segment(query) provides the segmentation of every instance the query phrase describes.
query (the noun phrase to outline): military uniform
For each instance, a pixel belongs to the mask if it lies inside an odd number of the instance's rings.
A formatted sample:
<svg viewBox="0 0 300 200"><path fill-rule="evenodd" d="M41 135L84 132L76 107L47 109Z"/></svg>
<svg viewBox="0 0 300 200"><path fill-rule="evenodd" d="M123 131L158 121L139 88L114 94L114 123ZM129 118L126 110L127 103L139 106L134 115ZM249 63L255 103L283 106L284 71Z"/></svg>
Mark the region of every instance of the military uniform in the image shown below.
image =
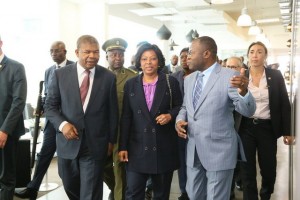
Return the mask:
<svg viewBox="0 0 300 200"><path fill-rule="evenodd" d="M114 197L115 200L121 200L125 199L126 179L125 171L125 167L124 163L120 162L118 156L118 151L119 139L118 139L116 144L114 144L113 153L112 157L108 157L104 173L104 181L108 186L111 191L113 191ZM135 76L139 74L132 69L128 69L124 67L119 68L114 70L110 65L109 70L113 71L116 75L117 96L118 98L119 115L121 116L123 100L124 86L126 81ZM103 44L102 49L107 52L112 50L117 49L125 51L127 46L127 42L120 38L115 38L107 41ZM119 134L118 137L119 138Z"/></svg>

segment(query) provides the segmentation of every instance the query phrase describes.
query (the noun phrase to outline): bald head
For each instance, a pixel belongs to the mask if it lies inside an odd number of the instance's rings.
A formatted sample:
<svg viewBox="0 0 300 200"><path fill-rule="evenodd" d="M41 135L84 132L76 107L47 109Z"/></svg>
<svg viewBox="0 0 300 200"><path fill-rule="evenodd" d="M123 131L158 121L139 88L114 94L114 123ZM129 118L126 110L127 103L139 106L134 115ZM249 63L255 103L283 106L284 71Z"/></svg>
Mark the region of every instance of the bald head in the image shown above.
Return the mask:
<svg viewBox="0 0 300 200"><path fill-rule="evenodd" d="M58 65L62 63L66 58L66 53L67 53L64 42L60 41L56 41L54 42L53 42L50 48L50 54L54 62L56 62Z"/></svg>
<svg viewBox="0 0 300 200"><path fill-rule="evenodd" d="M240 58L238 57L232 57L228 58L226 63L226 67L229 68L239 71L240 71L240 70L243 66L243 64Z"/></svg>

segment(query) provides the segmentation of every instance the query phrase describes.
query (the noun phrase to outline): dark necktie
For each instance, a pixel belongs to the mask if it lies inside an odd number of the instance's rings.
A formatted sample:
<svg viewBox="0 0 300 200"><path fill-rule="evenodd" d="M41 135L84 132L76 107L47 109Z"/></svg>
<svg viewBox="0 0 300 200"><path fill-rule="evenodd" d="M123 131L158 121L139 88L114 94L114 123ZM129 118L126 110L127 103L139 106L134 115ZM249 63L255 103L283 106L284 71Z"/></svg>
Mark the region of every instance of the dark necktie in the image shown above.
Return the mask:
<svg viewBox="0 0 300 200"><path fill-rule="evenodd" d="M203 79L204 74L200 73L198 73L197 76L197 78L194 89L193 104L194 109L196 108L198 101L200 97L202 91Z"/></svg>
<svg viewBox="0 0 300 200"><path fill-rule="evenodd" d="M83 106L88 92L89 86L89 76L90 72L89 70L85 70L84 74L85 72L85 74L84 78L80 87L80 91L82 104Z"/></svg>

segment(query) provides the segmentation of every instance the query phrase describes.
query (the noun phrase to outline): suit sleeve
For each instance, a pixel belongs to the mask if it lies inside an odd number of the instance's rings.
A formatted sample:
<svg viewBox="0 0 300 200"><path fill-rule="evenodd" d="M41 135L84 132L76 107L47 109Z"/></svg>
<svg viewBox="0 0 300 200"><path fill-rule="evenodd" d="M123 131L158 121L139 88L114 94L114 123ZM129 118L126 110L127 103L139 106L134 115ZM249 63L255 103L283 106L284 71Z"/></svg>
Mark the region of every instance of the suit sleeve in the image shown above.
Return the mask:
<svg viewBox="0 0 300 200"><path fill-rule="evenodd" d="M279 71L278 70L278 75L276 80L278 81L279 89L278 87L279 92L281 112L280 113L281 116L280 117L282 120L282 131L284 132L280 133L285 136L287 136L291 135L291 107L287 91L283 77Z"/></svg>
<svg viewBox="0 0 300 200"><path fill-rule="evenodd" d="M117 139L118 127L119 120L118 107L117 93L116 86L116 78L114 75L114 78L112 80L110 89L109 106L109 119L110 127L109 142L113 144L116 143Z"/></svg>
<svg viewBox="0 0 300 200"><path fill-rule="evenodd" d="M12 135L16 126L19 121L24 109L26 101L27 93L27 83L25 71L24 66L21 64L15 64L18 65L13 73L12 88L12 103L10 107L9 111L0 129L0 130L5 132L9 135Z"/></svg>

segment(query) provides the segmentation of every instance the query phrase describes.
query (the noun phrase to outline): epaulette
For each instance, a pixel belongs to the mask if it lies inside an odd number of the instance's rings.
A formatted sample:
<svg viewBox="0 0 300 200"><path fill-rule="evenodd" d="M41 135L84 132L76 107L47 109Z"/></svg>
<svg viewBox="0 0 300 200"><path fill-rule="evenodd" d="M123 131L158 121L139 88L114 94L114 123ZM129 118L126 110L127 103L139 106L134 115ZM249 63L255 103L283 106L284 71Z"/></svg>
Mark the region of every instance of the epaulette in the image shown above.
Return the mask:
<svg viewBox="0 0 300 200"><path fill-rule="evenodd" d="M137 73L136 71L129 68L125 68L128 70L134 73L134 74L138 74Z"/></svg>

